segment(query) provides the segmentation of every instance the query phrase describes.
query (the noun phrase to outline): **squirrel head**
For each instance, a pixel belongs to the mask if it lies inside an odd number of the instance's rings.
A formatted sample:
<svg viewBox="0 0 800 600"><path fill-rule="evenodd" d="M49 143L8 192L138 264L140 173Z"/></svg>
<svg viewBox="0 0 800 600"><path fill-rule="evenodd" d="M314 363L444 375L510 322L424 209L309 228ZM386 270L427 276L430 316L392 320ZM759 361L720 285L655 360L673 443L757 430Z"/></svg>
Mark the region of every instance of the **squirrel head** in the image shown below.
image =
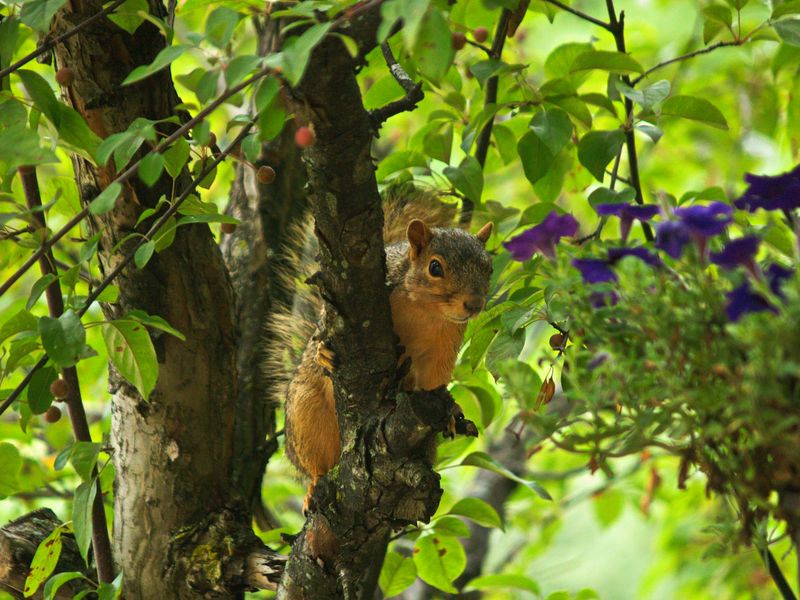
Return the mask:
<svg viewBox="0 0 800 600"><path fill-rule="evenodd" d="M438 316L453 322L464 323L483 309L488 292L492 269L491 258L484 246L492 231L492 223L487 223L475 236L461 229L449 228L429 228L422 220L414 219L407 225L408 265L402 286L414 301L426 306Z"/></svg>

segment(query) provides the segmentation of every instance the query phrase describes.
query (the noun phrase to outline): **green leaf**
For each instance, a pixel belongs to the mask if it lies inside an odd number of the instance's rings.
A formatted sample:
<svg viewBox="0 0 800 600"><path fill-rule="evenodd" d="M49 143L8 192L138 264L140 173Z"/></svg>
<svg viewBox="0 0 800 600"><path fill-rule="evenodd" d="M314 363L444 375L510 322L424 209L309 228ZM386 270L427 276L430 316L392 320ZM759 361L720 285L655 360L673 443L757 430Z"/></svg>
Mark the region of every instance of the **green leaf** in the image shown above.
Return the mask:
<svg viewBox="0 0 800 600"><path fill-rule="evenodd" d="M727 121L721 112L712 103L705 99L697 97L685 95L677 95L669 98L664 102L661 111L661 116L673 116L698 121L713 127L724 130L728 129Z"/></svg>
<svg viewBox="0 0 800 600"><path fill-rule="evenodd" d="M604 187L597 187L589 196L588 201L593 208L600 204L607 204L628 203L634 200L636 192L633 188L625 188L621 190L614 190Z"/></svg>
<svg viewBox="0 0 800 600"><path fill-rule="evenodd" d="M449 593L457 593L456 589L452 583L463 571L466 565L466 557L462 546L457 539L449 536L432 535L420 537L416 542L413 554L413 558L419 577L428 584Z"/></svg>
<svg viewBox="0 0 800 600"><path fill-rule="evenodd" d="M616 80L616 86L618 91L647 110L653 109L666 99L669 94L671 88L670 83L666 80L660 80L642 90L638 90L627 85L620 80Z"/></svg>
<svg viewBox="0 0 800 600"><path fill-rule="evenodd" d="M123 572L120 572L114 580L110 583L102 582L97 589L98 600L117 600L121 597L123 577Z"/></svg>
<svg viewBox="0 0 800 600"><path fill-rule="evenodd" d="M47 287L53 282L57 280L56 274L48 273L37 280L33 285L26 304L26 310L30 310Z"/></svg>
<svg viewBox="0 0 800 600"><path fill-rule="evenodd" d="M151 315L142 310L136 309L128 312L128 314L124 318L139 321L148 327L161 330L171 334L181 340L186 342L186 337L179 331L171 326L166 320L159 316L155 315Z"/></svg>
<svg viewBox="0 0 800 600"><path fill-rule="evenodd" d="M103 335L110 359L122 376L135 386L144 399L147 400L156 383L158 375L158 365L151 339L144 326L137 321L121 319L103 325Z"/></svg>
<svg viewBox="0 0 800 600"><path fill-rule="evenodd" d="M539 111L531 121L528 131L519 140L517 148L526 178L533 184L545 176L552 166L556 156L569 141L573 130L572 122L566 112L557 108Z"/></svg>
<svg viewBox="0 0 800 600"><path fill-rule="evenodd" d="M154 253L155 247L155 243L152 241L148 241L137 249L134 255L134 261L138 269L144 268Z"/></svg>
<svg viewBox="0 0 800 600"><path fill-rule="evenodd" d="M151 188L158 180L164 169L164 156L157 152L151 152L144 157L140 163L138 169L138 176L143 183Z"/></svg>
<svg viewBox="0 0 800 600"><path fill-rule="evenodd" d="M95 160L96 154L101 143L102 139L91 130L83 117L70 107L60 103L57 104L59 125L58 128L59 136L59 140L80 151L79 153L88 158Z"/></svg>
<svg viewBox="0 0 800 600"><path fill-rule="evenodd" d="M445 76L453 60L455 52L452 44L450 28L447 20L439 10L432 8L425 15L421 23L413 53L413 57L421 74L435 84L439 83Z"/></svg>
<svg viewBox="0 0 800 600"><path fill-rule="evenodd" d="M219 48L224 48L229 44L235 29L243 15L231 9L224 6L220 6L212 11L206 22L206 35L209 41Z"/></svg>
<svg viewBox="0 0 800 600"><path fill-rule="evenodd" d="M774 23L773 26L779 37L786 43L792 46L800 46L800 19L788 19Z"/></svg>
<svg viewBox="0 0 800 600"><path fill-rule="evenodd" d="M712 5L703 9L703 14L706 19L713 21L722 25L730 30L733 22L732 13L729 8L721 5Z"/></svg>
<svg viewBox="0 0 800 600"><path fill-rule="evenodd" d="M479 203L481 198L483 187L483 172L479 162L473 156L466 156L457 168L449 166L444 169L444 174L456 188L475 203Z"/></svg>
<svg viewBox="0 0 800 600"><path fill-rule="evenodd" d="M42 339L42 344L49 357L61 368L72 366L78 361L86 342L86 334L80 319L70 308L64 314L57 319L49 317L41 317L39 321L39 329Z"/></svg>
<svg viewBox="0 0 800 600"><path fill-rule="evenodd" d="M102 444L82 441L77 441L70 447L69 460L75 470L83 481L89 481L92 476L92 472L97 462L98 455L102 448Z"/></svg>
<svg viewBox="0 0 800 600"><path fill-rule="evenodd" d="M388 598L399 594L413 584L417 577L417 570L413 560L403 556L396 552L390 550L385 557L379 580L379 584L384 596Z"/></svg>
<svg viewBox="0 0 800 600"><path fill-rule="evenodd" d="M621 493L611 490L607 490L602 493L593 497L593 503L597 519L603 528L607 528L614 524L623 513L624 505L624 497Z"/></svg>
<svg viewBox="0 0 800 600"><path fill-rule="evenodd" d="M467 518L485 527L499 528L503 530L504 526L501 518L495 510L486 502L478 498L464 498L455 504L447 513L451 515L459 515Z"/></svg>
<svg viewBox="0 0 800 600"><path fill-rule="evenodd" d="M270 107L277 96L280 89L280 85L278 81L275 77L267 77L269 78L262 79L258 86L254 96L254 101L256 112L260 113Z"/></svg>
<svg viewBox="0 0 800 600"><path fill-rule="evenodd" d="M96 493L96 485L94 479L82 482L77 488L74 495L72 516L74 535L77 544L82 557L86 562L89 547L91 543L92 527L92 507Z"/></svg>
<svg viewBox="0 0 800 600"><path fill-rule="evenodd" d="M520 477L496 461L489 455L483 452L475 451L464 458L460 464L462 466L473 466L494 472L527 487L543 499L552 501L552 497L538 482Z"/></svg>
<svg viewBox="0 0 800 600"><path fill-rule="evenodd" d="M57 11L64 5L66 0L29 0L23 4L20 13L20 19L23 23L40 32L45 33L49 31L50 27L50 21Z"/></svg>
<svg viewBox="0 0 800 600"><path fill-rule="evenodd" d="M645 69L634 59L628 55L617 51L591 51L578 55L573 61L570 72L575 73L586 70L598 69L616 73L636 73L643 74Z"/></svg>
<svg viewBox="0 0 800 600"><path fill-rule="evenodd" d="M538 596L542 595L539 585L532 579L524 575L507 573L505 574L492 574L479 576L473 579L465 586L464 591L468 591L477 590L481 591L486 590L490 591L500 589L508 589L526 591Z"/></svg>
<svg viewBox="0 0 800 600"><path fill-rule="evenodd" d="M13 336L19 333L28 331L33 332L38 330L38 320L31 313L26 310L20 310L3 323L0 327L0 343Z"/></svg>
<svg viewBox="0 0 800 600"><path fill-rule="evenodd" d="M44 414L55 399L50 391L50 386L58 377L56 370L51 367L46 367L36 371L33 375L27 389L27 393L28 403L31 411L33 415Z"/></svg>
<svg viewBox="0 0 800 600"><path fill-rule="evenodd" d="M441 535L456 537L471 537L471 533L467 525L461 519L450 516L444 516L437 519L431 524L430 529L434 532Z"/></svg>
<svg viewBox="0 0 800 600"><path fill-rule="evenodd" d="M606 167L620 152L625 141L625 135L620 129L609 131L590 131L582 137L578 145L578 157L581 164L585 166L594 177L602 183Z"/></svg>
<svg viewBox="0 0 800 600"><path fill-rule="evenodd" d="M62 586L70 581L85 577L81 572L73 571L71 572L61 572L54 575L48 579L43 588L43 600L54 600L56 597L56 593Z"/></svg>
<svg viewBox="0 0 800 600"><path fill-rule="evenodd" d="M323 39L332 25L332 22L315 24L298 37L292 37L285 44L282 52L270 56L265 63L271 66L283 66L284 75L291 85L296 86L302 78L307 66L311 52Z"/></svg>
<svg viewBox="0 0 800 600"><path fill-rule="evenodd" d="M91 202L89 206L89 212L94 215L99 215L107 213L114 208L116 201L122 190L122 185L117 182L112 182L93 200Z"/></svg>
<svg viewBox="0 0 800 600"><path fill-rule="evenodd" d="M214 223L218 222L221 223L240 224L240 220L232 216L217 213L215 214L204 214L184 216L179 219L177 223L179 225L205 223Z"/></svg>
<svg viewBox="0 0 800 600"><path fill-rule="evenodd" d="M800 0L790 0L774 7L770 19L772 20L776 20L784 16L794 14L800 14Z"/></svg>
<svg viewBox="0 0 800 600"><path fill-rule="evenodd" d="M5 442L0 442L0 465L4 465L0 472L0 498L4 498L17 492L19 488L18 476L21 470L23 462L22 458L17 448L12 444Z"/></svg>
<svg viewBox="0 0 800 600"><path fill-rule="evenodd" d="M113 12L108 15L108 18L119 27L132 35L145 20L144 15L149 14L149 8L147 0L127 0Z"/></svg>
<svg viewBox="0 0 800 600"><path fill-rule="evenodd" d="M261 57L250 55L242 55L234 58L230 61L225 69L224 74L225 80L228 87L233 87L244 80L246 76L254 70L261 63Z"/></svg>
<svg viewBox="0 0 800 600"><path fill-rule="evenodd" d="M40 110L53 124L57 128L59 127L58 110L58 101L51 86L39 74L29 70L21 69L17 73L36 108Z"/></svg>
<svg viewBox="0 0 800 600"><path fill-rule="evenodd" d="M389 175L398 171L412 167L427 167L427 162L425 156L418 152L406 150L406 151L395 152L391 153L381 161L376 172L376 179L383 182Z"/></svg>
<svg viewBox="0 0 800 600"><path fill-rule="evenodd" d="M54 529L38 546L30 565L30 569L24 585L24 594L25 598L33 596L42 584L48 579L55 568L61 555L63 526L59 526Z"/></svg>
<svg viewBox="0 0 800 600"><path fill-rule="evenodd" d="M176 45L174 46L169 46L161 50L155 58L152 63L137 67L131 71L121 84L123 86L131 84L151 76L169 65L180 56L192 47L188 45Z"/></svg>
<svg viewBox="0 0 800 600"><path fill-rule="evenodd" d="M178 177L188 160L190 153L190 147L185 138L181 137L176 140L172 145L163 152L164 167L170 176L174 178Z"/></svg>
<svg viewBox="0 0 800 600"><path fill-rule="evenodd" d="M501 124L495 124L492 130L498 152L505 166L515 161L518 155L517 144L516 138L513 132L507 127Z"/></svg>

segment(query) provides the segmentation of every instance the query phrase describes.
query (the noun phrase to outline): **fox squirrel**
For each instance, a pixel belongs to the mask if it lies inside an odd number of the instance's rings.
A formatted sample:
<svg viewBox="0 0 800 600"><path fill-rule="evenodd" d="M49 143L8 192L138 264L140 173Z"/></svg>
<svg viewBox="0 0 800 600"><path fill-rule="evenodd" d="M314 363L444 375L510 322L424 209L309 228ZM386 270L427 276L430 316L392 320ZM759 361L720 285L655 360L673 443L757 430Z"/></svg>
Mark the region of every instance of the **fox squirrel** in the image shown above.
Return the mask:
<svg viewBox="0 0 800 600"><path fill-rule="evenodd" d="M453 226L456 208L408 184L390 188L385 195L385 217L384 236L387 272L393 328L404 350L399 364L410 358L410 368L402 383L405 390L431 390L450 382L467 321L483 310L493 265L484 245L492 232L492 223L487 223L475 236ZM318 479L337 464L340 453L339 430L331 380L326 373L334 369L334 356L317 335L308 336L309 315L313 312L318 318L321 302L307 290L299 292L293 313L275 316L270 327L286 343L273 345L279 353L302 340L306 341L300 362L286 389L285 420L286 451L291 462L311 480L303 507L307 508L312 490ZM273 355L267 368L274 375L276 363L286 362L284 358ZM306 248L303 254L307 255L313 248Z"/></svg>

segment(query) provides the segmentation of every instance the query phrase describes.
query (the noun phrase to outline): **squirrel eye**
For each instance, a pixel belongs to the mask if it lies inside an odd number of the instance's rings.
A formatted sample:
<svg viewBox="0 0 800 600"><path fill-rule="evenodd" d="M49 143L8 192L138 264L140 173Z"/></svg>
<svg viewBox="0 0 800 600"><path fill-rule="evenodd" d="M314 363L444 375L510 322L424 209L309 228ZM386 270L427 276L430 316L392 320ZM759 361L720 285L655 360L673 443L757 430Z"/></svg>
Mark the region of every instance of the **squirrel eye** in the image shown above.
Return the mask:
<svg viewBox="0 0 800 600"><path fill-rule="evenodd" d="M431 276L439 278L444 277L444 272L443 268L441 264L438 260L434 259L429 263L429 272Z"/></svg>

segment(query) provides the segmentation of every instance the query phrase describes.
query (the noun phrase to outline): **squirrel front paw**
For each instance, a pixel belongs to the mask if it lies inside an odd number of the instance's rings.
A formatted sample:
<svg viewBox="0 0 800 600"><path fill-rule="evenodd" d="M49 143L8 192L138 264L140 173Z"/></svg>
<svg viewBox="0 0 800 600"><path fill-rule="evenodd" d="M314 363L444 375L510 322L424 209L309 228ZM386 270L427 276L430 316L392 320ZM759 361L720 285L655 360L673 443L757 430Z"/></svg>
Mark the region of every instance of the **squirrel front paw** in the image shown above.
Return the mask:
<svg viewBox="0 0 800 600"><path fill-rule="evenodd" d="M464 435L472 437L478 437L478 430L475 424L471 421L465 418L462 408L458 404L454 404L453 410L446 431L444 432L444 436L452 440L456 434Z"/></svg>
<svg viewBox="0 0 800 600"><path fill-rule="evenodd" d="M319 365L325 370L329 372L333 371L336 365L336 357L335 353L331 347L329 342L325 341L320 341L317 346L316 355L315 359L318 365Z"/></svg>

